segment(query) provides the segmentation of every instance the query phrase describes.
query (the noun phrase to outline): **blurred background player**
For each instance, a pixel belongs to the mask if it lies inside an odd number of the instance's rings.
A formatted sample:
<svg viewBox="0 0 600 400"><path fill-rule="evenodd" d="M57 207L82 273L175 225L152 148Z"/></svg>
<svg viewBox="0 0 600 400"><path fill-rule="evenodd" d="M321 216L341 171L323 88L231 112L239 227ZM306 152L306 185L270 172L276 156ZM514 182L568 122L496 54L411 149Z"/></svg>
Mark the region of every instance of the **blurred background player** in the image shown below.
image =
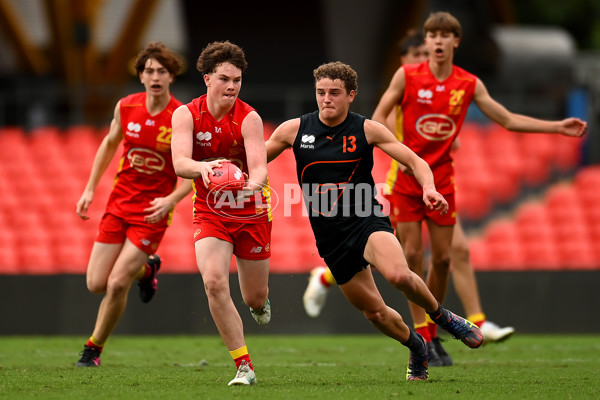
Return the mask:
<svg viewBox="0 0 600 400"><path fill-rule="evenodd" d="M100 355L106 342L125 310L128 293L133 281L137 279L142 302L147 303L153 298L157 288L156 275L162 262L155 253L171 220L173 207L191 191L191 181L186 180L178 187L171 156L171 115L181 103L170 94L170 85L183 67L179 56L169 50L160 42L148 44L136 57L135 70L146 91L127 96L117 102L109 131L98 148L85 189L77 205L76 212L81 219L88 220L88 209L94 198L94 192L122 141L123 153L112 191L99 227L89 260L86 279L89 292L104 294L99 308L93 333L85 345L77 366L95 367L100 365Z"/></svg>
<svg viewBox="0 0 600 400"><path fill-rule="evenodd" d="M414 170L416 178L422 187L421 200L426 207L433 212L445 214L448 204L435 188L433 175L427 163L395 138L391 131L379 124L349 110L356 96L358 85L356 72L349 66L340 62L322 64L313 72L318 111L285 122L276 128L266 144L269 162L274 159L286 149L291 147L295 156L298 181L301 187L319 254L325 260L345 297L376 329L411 349L406 380L424 380L428 378L427 347L423 337L405 324L399 313L386 305L379 292L373 278L371 266L376 267L388 282L410 299L425 308L434 322L473 349L482 345L483 337L478 327L442 307L419 276L410 270L390 222L376 199L376 188L371 173L373 166L373 147L377 146L391 157Z"/></svg>
<svg viewBox="0 0 600 400"><path fill-rule="evenodd" d="M481 304L474 272L470 260L468 240L458 220L457 220L452 237L450 252L452 279L457 293L460 299L468 319L481 328L486 343L501 341L507 338L514 333L514 327L500 327L496 324L487 320ZM328 290L336 281L327 267L319 266L312 270L307 287L303 296L303 302L306 313L311 317L315 318L319 316L325 303ZM412 29L399 43L400 65L421 63L428 59L423 33ZM396 133L397 140L402 141L402 118L396 119L397 115L401 117L401 113L394 109L389 115L386 122L386 126ZM449 356L445 356L443 361L437 354L436 347L440 350L439 337L430 346L430 355L429 366L451 365L452 361ZM391 190L398 168L403 169L402 165L392 159L386 183L384 197L388 199L393 195ZM389 213L392 226L397 225L394 216L394 208ZM457 148L459 144L458 137L453 144L453 148Z"/></svg>
<svg viewBox="0 0 600 400"><path fill-rule="evenodd" d="M576 118L569 118L559 121L547 121L512 113L493 99L480 79L453 64L454 51L459 46L461 35L461 26L457 19L447 12L431 13L424 24L425 43L429 56L428 61L418 64L406 64L397 70L374 112L373 119L383 124L396 106L401 105L403 143L428 162L434 174L436 186L448 201L450 209L449 214L441 216L423 207L419 202L421 190L411 171L398 170L393 188L394 195L391 208L395 208L396 230L411 269L423 277L424 246L422 239L422 221L427 224L431 246L431 266L427 275L427 285L440 302L444 300L448 284L450 264L450 250L456 217L455 211L453 169L451 148L459 132L471 101L491 120L511 131L556 133L577 137L584 134L588 124ZM437 336L437 326L432 324L427 325L426 314L422 308L413 303L409 303L414 323L421 327L418 331L433 341ZM446 352L440 348L439 356Z"/></svg>
<svg viewBox="0 0 600 400"><path fill-rule="evenodd" d="M242 297L257 322L262 326L270 322L271 310L268 294L271 223L267 177L267 163L262 120L254 108L238 98L247 64L243 50L235 44L226 41L211 43L202 50L197 62L197 68L203 75L208 93L177 109L173 116L173 158L176 172L181 177L194 179L194 239L197 264L203 280L211 314L219 332L236 365L237 375L228 385L251 385L257 381L245 341L242 321L230 294L229 281L232 256L236 255L239 283ZM208 189L209 175L224 162L234 162L248 177L244 191L248 197L242 204L231 204L216 198Z"/></svg>

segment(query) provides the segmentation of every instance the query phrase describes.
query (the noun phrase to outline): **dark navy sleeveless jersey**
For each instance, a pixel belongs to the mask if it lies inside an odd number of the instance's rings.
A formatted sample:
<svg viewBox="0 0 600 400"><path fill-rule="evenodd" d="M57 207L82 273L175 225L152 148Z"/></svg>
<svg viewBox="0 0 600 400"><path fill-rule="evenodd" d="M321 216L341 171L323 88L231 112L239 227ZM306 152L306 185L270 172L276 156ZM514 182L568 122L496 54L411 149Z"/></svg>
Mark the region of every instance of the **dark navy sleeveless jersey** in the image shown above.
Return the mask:
<svg viewBox="0 0 600 400"><path fill-rule="evenodd" d="M376 192L372 176L373 160L373 146L368 144L364 130L365 116L350 112L345 120L338 126L330 127L320 122L317 112L302 115L298 133L293 144L293 151L296 159L298 180L301 187L311 224L317 240L331 239L331 235L338 235L337 239L354 230L364 217L383 216L382 208L375 198Z"/></svg>

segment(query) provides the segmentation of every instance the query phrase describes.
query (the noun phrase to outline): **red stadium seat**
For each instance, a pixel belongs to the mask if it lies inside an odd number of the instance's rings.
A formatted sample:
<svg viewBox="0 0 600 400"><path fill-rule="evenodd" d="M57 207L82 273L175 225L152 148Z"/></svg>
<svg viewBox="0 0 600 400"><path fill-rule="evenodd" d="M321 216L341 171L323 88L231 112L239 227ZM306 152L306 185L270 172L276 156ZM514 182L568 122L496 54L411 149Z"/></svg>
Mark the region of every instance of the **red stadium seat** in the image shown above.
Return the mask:
<svg viewBox="0 0 600 400"><path fill-rule="evenodd" d="M520 242L514 239L508 239L504 241L487 241L487 249L489 260L489 269L498 270L521 270L525 268L522 250Z"/></svg>
<svg viewBox="0 0 600 400"><path fill-rule="evenodd" d="M561 171L565 172L573 170L577 166L578 166L581 160L581 148L585 139L569 137L561 135L555 135L556 139L554 143L556 147L556 151L555 166Z"/></svg>
<svg viewBox="0 0 600 400"><path fill-rule="evenodd" d="M581 169L577 172L574 178L574 183L576 187L580 190L585 188L589 186L600 186L600 165L591 165L593 166L588 166Z"/></svg>
<svg viewBox="0 0 600 400"><path fill-rule="evenodd" d="M504 173L502 169L499 169L491 175L491 193L497 204L507 204L515 200L519 195L521 188L521 179L508 173Z"/></svg>
<svg viewBox="0 0 600 400"><path fill-rule="evenodd" d="M35 208L21 210L18 214L12 215L9 221L10 230L13 236L13 245L19 254L18 261L19 273L32 274L47 274L54 273L55 263L53 255L51 241L52 237L43 225L43 215Z"/></svg>
<svg viewBox="0 0 600 400"><path fill-rule="evenodd" d="M171 273L193 273L198 272L196 265L195 251L194 248L192 218L191 212L185 216L181 211L183 206L187 206L191 208L191 199L182 199L182 203L177 207L179 212L174 215L173 223L168 229L157 251L157 252L163 260L162 272Z"/></svg>
<svg viewBox="0 0 600 400"><path fill-rule="evenodd" d="M488 170L489 166L486 159L484 154L481 152L470 154L463 152L463 149L459 149L453 156L453 162L455 173L458 180L465 176L468 176L474 172L472 171L483 170Z"/></svg>
<svg viewBox="0 0 600 400"><path fill-rule="evenodd" d="M0 159L4 165L19 160L26 160L28 156L28 145L27 136L23 129L18 127L2 127L0 130Z"/></svg>
<svg viewBox="0 0 600 400"><path fill-rule="evenodd" d="M54 255L53 247L51 246L49 238L36 237L31 239L31 243L26 245L21 245L20 249L21 259L20 263L21 267L19 272L23 274L46 275L59 273Z"/></svg>
<svg viewBox="0 0 600 400"><path fill-rule="evenodd" d="M493 205L493 199L491 190L492 181L489 175L478 169L473 169L468 177L464 173L456 176L456 185L457 187L455 197L457 211L459 215L467 220L478 221L482 219L491 212Z"/></svg>
<svg viewBox="0 0 600 400"><path fill-rule="evenodd" d="M519 135L520 141L519 140L522 162L522 174L524 182L529 185L538 186L547 182L551 178L556 150L556 144L554 141L557 135L537 133L524 133Z"/></svg>
<svg viewBox="0 0 600 400"><path fill-rule="evenodd" d="M598 188L600 188L600 165L595 165L586 167L578 171L575 176L574 179L573 187L576 191L581 201L581 204L585 211L593 214L593 210L598 208L596 205L598 194Z"/></svg>
<svg viewBox="0 0 600 400"><path fill-rule="evenodd" d="M587 240L576 240L574 239L561 242L558 248L559 263L569 269L597 269L600 264L600 259L598 259L598 255L595 243L591 243Z"/></svg>
<svg viewBox="0 0 600 400"><path fill-rule="evenodd" d="M554 140L556 135L536 133L523 133L519 135L519 142L521 162L521 172L524 184L535 186L539 186L549 181L551 177L556 152Z"/></svg>
<svg viewBox="0 0 600 400"><path fill-rule="evenodd" d="M102 140L104 132L89 126L74 126L67 129L65 132L66 137L63 145L65 151L68 155L66 161L71 164L75 173L81 172L87 178L94 158L97 150Z"/></svg>
<svg viewBox="0 0 600 400"><path fill-rule="evenodd" d="M497 220L490 223L485 229L484 236L489 259L489 267L494 269L507 270L516 270L523 269L523 261L521 244L518 237L516 226L510 220Z"/></svg>
<svg viewBox="0 0 600 400"><path fill-rule="evenodd" d="M521 242L521 252L523 259L523 265L524 269L541 270L554 270L563 269L564 267L559 256L556 244L551 238L546 237L542 237L538 240L530 240Z"/></svg>
<svg viewBox="0 0 600 400"><path fill-rule="evenodd" d="M557 135L553 134L537 133L521 133L519 136L519 145L523 158L534 158L550 165L553 163L556 152L556 144L555 140Z"/></svg>
<svg viewBox="0 0 600 400"><path fill-rule="evenodd" d="M553 186L546 193L544 200L546 207L549 212L550 219L555 223L570 223L568 222L578 223L584 220L584 212L579 193L578 193L573 185L562 184Z"/></svg>
<svg viewBox="0 0 600 400"><path fill-rule="evenodd" d="M15 235L11 229L5 229L8 223L4 220L0 220L0 275L7 274L16 274L20 272L20 254L19 250L15 244L16 240Z"/></svg>
<svg viewBox="0 0 600 400"><path fill-rule="evenodd" d="M458 148L455 154L463 154L469 156L478 154L484 151L484 145L485 136L487 133L489 124L483 124L469 121L465 121L458 136Z"/></svg>
<svg viewBox="0 0 600 400"><path fill-rule="evenodd" d="M91 237L90 232L82 228L82 225L73 225L65 224L63 229L54 237L53 244L55 253L57 268L61 273L86 273L88 261L93 244L93 237ZM93 227L95 233L97 225ZM86 221L89 223L92 221Z"/></svg>
<svg viewBox="0 0 600 400"><path fill-rule="evenodd" d="M469 240L470 254L470 260L473 267L476 271L482 270L486 270L490 268L491 264L491 258L488 252L486 241L481 238L472 238Z"/></svg>
<svg viewBox="0 0 600 400"><path fill-rule="evenodd" d="M517 210L515 216L515 224L517 228L517 233L522 246L522 254L525 267L533 269L557 269L561 267L556 250L556 245L554 232L554 228L550 221L548 212L545 206L541 203L532 203L522 204Z"/></svg>
<svg viewBox="0 0 600 400"><path fill-rule="evenodd" d="M554 241L554 227L548 219L538 219L536 215L530 215L518 214L515 222L519 239L526 245L541 241Z"/></svg>

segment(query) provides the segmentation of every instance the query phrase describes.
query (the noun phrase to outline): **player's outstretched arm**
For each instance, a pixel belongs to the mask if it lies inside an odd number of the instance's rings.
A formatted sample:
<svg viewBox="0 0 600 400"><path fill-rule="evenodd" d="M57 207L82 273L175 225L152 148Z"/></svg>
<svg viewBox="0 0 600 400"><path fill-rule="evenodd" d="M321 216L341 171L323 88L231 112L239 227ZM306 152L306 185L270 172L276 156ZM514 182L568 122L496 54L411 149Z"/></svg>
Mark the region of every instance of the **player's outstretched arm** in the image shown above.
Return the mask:
<svg viewBox="0 0 600 400"><path fill-rule="evenodd" d="M476 85L474 100L477 105L486 116L508 130L520 132L541 133L558 133L566 136L579 137L583 136L587 130L587 122L581 120L577 118L568 118L558 121L543 120L511 112L491 97L482 81L478 79Z"/></svg>
<svg viewBox="0 0 600 400"><path fill-rule="evenodd" d="M404 70L401 66L396 72L392 78L388 87L382 96L376 108L372 117L372 120L385 125L388 117L396 105L400 103L404 94L405 86L405 75Z"/></svg>
<svg viewBox="0 0 600 400"><path fill-rule="evenodd" d="M439 210L443 213L447 212L448 204L444 197L436 191L433 174L428 164L408 147L398 141L389 129L377 122L366 119L364 128L367 139L369 143L378 147L392 158L411 169L415 177L423 188L423 202L431 209Z"/></svg>
<svg viewBox="0 0 600 400"><path fill-rule="evenodd" d="M103 175L106 171L110 163L117 151L119 145L123 139L123 135L121 130L120 115L120 100L116 105L108 133L103 139L95 155L89 178L83 193L78 202L76 208L76 212L79 217L84 220L89 219L87 212L89 207L93 200L95 191Z"/></svg>

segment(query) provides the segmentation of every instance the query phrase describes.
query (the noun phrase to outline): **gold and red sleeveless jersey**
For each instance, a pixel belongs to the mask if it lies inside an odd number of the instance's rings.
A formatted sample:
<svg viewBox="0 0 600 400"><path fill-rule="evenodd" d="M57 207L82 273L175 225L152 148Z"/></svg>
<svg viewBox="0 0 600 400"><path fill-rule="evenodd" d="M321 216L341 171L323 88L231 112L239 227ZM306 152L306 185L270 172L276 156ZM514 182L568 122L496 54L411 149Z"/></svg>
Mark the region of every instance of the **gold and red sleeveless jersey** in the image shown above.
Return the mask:
<svg viewBox="0 0 600 400"><path fill-rule="evenodd" d="M123 151L113 188L108 201L106 212L113 214L131 222L144 223L144 218L148 213L144 211L155 198L168 196L175 189L177 182L177 176L174 171L171 153L171 139L172 131L171 118L174 110L182 104L172 96L166 108L156 115L150 115L146 107L146 92L130 95L120 100L120 113L121 127L123 134ZM167 226L170 222L170 218L161 223Z"/></svg>
<svg viewBox="0 0 600 400"><path fill-rule="evenodd" d="M197 161L209 161L217 159L227 159L238 166L244 173L248 174L247 158L241 129L243 121L248 114L255 109L238 98L231 111L218 121L213 116L207 108L206 95L202 95L186 105L192 114L194 124L193 129L193 153L192 158ZM194 219L202 214L217 215L228 221L255 223L270 221L270 190L268 184L263 188L262 193L258 193L251 198L241 203L236 202L231 193L214 193L205 187L202 178L196 178L194 182Z"/></svg>
<svg viewBox="0 0 600 400"><path fill-rule="evenodd" d="M473 99L477 77L454 65L451 76L441 82L432 74L427 61L420 64L404 65L406 83L404 95L397 111L401 123L396 126L397 134L402 138L402 142L428 163L433 172L437 191L444 195L454 193L454 173L451 154L451 147L465 119L469 105ZM401 173L396 167L396 174L388 175L388 182L393 184L393 191L408 195L422 196L422 187L414 177Z"/></svg>

